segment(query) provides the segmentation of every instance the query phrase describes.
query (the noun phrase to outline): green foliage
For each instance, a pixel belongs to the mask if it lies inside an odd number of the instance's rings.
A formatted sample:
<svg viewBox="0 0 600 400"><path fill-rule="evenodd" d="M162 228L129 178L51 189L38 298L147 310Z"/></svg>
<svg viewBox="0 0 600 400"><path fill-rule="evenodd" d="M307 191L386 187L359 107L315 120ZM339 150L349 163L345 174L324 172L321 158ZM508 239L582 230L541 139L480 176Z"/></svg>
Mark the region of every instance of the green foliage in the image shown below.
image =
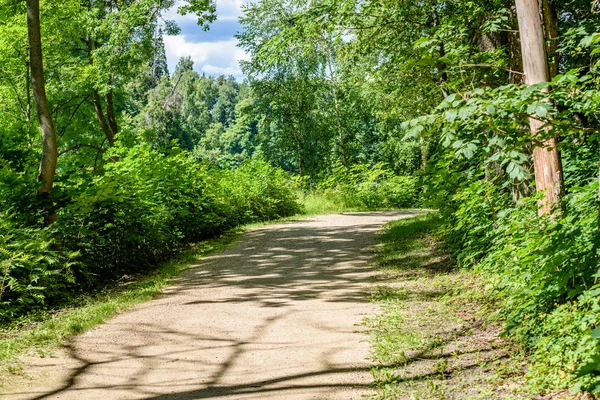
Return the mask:
<svg viewBox="0 0 600 400"><path fill-rule="evenodd" d="M583 390L598 390L600 379L597 368L599 343L590 333L599 326L600 293L597 286L599 246L597 201L598 181L593 181L587 185L573 188L565 200L568 212L560 217L538 218L536 198L532 198L515 206L490 182L474 183L459 192L454 199L459 205L453 215L449 227L456 257L462 265L471 266L488 278L495 288L501 305L500 315L506 322L506 334L525 345L531 353L532 366L529 373L530 381L537 390L559 389L571 387Z"/></svg>
<svg viewBox="0 0 600 400"><path fill-rule="evenodd" d="M76 264L77 252L56 251L55 242L46 230L23 227L11 223L10 215L2 213L0 223L0 321L11 319L25 311L44 304L47 298L64 299L67 294L66 290L74 279L72 269Z"/></svg>
<svg viewBox="0 0 600 400"><path fill-rule="evenodd" d="M340 165L317 185L318 190L324 191L325 195L337 198L339 203L349 208L383 209L400 208L410 208L419 206L418 183L417 178L406 176L397 176L379 164L373 166L358 164L347 169Z"/></svg>
<svg viewBox="0 0 600 400"><path fill-rule="evenodd" d="M252 159L244 162L239 168L219 171L219 195L222 203L219 207L220 211L230 206L231 219L243 223L273 220L300 213L302 210L297 201L292 182L287 174L282 170L274 167L259 159Z"/></svg>
<svg viewBox="0 0 600 400"><path fill-rule="evenodd" d="M577 300L572 300L559 306L550 313L544 317L539 328L539 340L535 345L532 357L532 367L528 374L529 379L538 388L572 388L577 391L582 390L600 392L600 286L595 285L581 294Z"/></svg>
<svg viewBox="0 0 600 400"><path fill-rule="evenodd" d="M0 6L0 321L39 307L51 308L70 295L133 272L143 271L200 239L216 235L239 224L283 217L300 211L290 179L282 170L296 173L304 183L314 177L314 190L303 193L308 212L413 207L426 204L441 210L450 247L457 261L489 279L497 291L499 310L509 336L523 343L532 355L530 379L539 390L567 387L598 391L598 324L598 156L600 149L600 25L589 0L541 2L556 11L559 37L546 40L551 65L560 73L550 82L530 86L522 84L516 14L505 0L446 1L438 0L377 1L373 0L260 0L245 4L238 41L252 58L241 65L249 81L202 76L193 70L192 58L182 58L171 77L168 73L162 34L178 34L176 23L162 20L167 9L177 6L179 14L195 13L202 29L216 18L215 0L138 0L81 2L68 0L42 3L42 30L46 88L57 133L60 158L54 190L50 199L35 198L41 144L31 92L24 4L16 2ZM552 219L537 216L532 150L554 136L559 138L567 196ZM531 117L547 125L534 136L528 127ZM42 216L57 213L58 223L45 227ZM110 122L110 132L99 121Z"/></svg>
<svg viewBox="0 0 600 400"><path fill-rule="evenodd" d="M18 318L5 329L0 326L0 375L5 368L8 372L18 371L20 366L18 357L23 354L30 354L35 349L41 356L45 355L55 347L60 345L68 338L102 323L116 314L127 310L141 302L147 301L161 293L164 286L168 284L170 279L178 275L203 257L221 250L236 241L238 234L227 234L216 239L212 239L195 244L189 250L159 266L147 274L139 275L123 284L104 288L91 294L87 293L80 296L75 296L68 301L66 308L57 313L51 310L47 312L41 311ZM22 329L26 325L34 325L30 328Z"/></svg>
<svg viewBox="0 0 600 400"><path fill-rule="evenodd" d="M0 224L0 300L1 304L0 321L33 309L57 304L77 291L96 287L100 283L115 279L123 275L145 271L152 268L159 262L197 241L220 234L227 230L246 223L270 220L293 215L300 211L290 180L286 173L259 160L252 160L233 170L220 170L198 162L189 154L176 148L165 154L151 149L147 144L129 148L119 147L112 149L108 156L113 160L105 166L104 174L96 177L79 193L58 211L58 221L49 228L21 227L10 221L17 220L6 211Z"/></svg>

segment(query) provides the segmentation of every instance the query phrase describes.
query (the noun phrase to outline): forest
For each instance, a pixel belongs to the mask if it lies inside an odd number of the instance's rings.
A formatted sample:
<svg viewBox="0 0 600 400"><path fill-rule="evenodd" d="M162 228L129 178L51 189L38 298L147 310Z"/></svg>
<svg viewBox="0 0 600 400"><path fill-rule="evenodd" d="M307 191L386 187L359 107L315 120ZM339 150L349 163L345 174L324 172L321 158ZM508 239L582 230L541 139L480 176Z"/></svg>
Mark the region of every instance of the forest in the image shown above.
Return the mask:
<svg viewBox="0 0 600 400"><path fill-rule="evenodd" d="M200 31L219 18L214 0L2 0L0 7L0 324L10 326L69 303L75 297L113 284L123 276L144 273L203 239L216 237L238 226L314 212L322 202L334 203L339 210L371 210L415 208L436 210L444 245L457 267L474 271L488 286L506 337L519 345L528 358L527 384L536 394L561 389L600 393L600 3L596 0L258 0L244 4L237 40L250 59L240 62L245 79L197 73L192 58L182 57L173 72L168 70L163 37L181 32L176 23L164 18L170 8L196 17Z"/></svg>

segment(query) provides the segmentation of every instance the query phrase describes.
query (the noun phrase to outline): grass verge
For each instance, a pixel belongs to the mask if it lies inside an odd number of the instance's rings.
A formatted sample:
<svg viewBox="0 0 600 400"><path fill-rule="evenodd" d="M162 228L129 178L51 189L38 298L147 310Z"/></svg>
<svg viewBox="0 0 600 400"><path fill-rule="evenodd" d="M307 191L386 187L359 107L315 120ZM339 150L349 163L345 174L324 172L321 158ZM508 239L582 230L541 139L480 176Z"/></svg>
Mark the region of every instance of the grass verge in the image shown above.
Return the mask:
<svg viewBox="0 0 600 400"><path fill-rule="evenodd" d="M308 216L328 214L336 214L346 212L366 211L357 207L349 207L344 204L335 196L326 194L322 192L308 192L300 194L300 201L304 206L304 214Z"/></svg>
<svg viewBox="0 0 600 400"><path fill-rule="evenodd" d="M53 351L69 337L83 332L105 321L116 314L127 310L140 303L151 299L158 295L171 278L178 275L203 257L220 251L234 243L239 236L239 232L232 232L219 238L209 240L198 243L189 250L162 264L154 271L147 274L128 278L120 283L93 295L83 296L74 300L71 307L52 312L30 316L0 329L0 379L0 384L7 381L10 374L19 374L21 370L20 355L36 353L43 357Z"/></svg>
<svg viewBox="0 0 600 400"><path fill-rule="evenodd" d="M390 223L381 236L377 261L380 272L377 278L377 289L372 299L381 306L382 313L366 321L370 329L375 364L372 369L376 388L375 399L507 399L528 398L522 378L525 361L520 352L507 341L500 338L501 328L499 323L491 322L489 317L495 307L488 303L485 287L472 272L455 269L449 255L442 249L440 237L436 236L441 222L435 212L423 215Z"/></svg>

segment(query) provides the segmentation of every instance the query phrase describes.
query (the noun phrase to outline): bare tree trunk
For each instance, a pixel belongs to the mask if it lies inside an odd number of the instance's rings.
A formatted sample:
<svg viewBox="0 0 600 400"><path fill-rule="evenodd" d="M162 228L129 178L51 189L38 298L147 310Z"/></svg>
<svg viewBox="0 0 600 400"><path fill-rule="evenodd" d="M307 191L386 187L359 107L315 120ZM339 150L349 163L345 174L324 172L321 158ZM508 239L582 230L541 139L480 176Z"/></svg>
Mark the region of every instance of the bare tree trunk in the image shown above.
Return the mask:
<svg viewBox="0 0 600 400"><path fill-rule="evenodd" d="M534 84L548 81L549 77L543 31L538 0L516 0L516 6L519 25L526 84ZM555 138L551 138L544 141L542 147L535 147L533 151L536 185L537 191L544 191L546 197L540 202L539 209L540 215L551 213L552 206L558 203L563 192L563 181L560 154L557 148L557 142ZM530 118L530 128L534 137L542 130L552 128L544 127L544 123L536 119Z"/></svg>
<svg viewBox="0 0 600 400"><path fill-rule="evenodd" d="M40 163L38 180L43 184L38 189L38 196L46 198L51 194L57 166L58 155L55 129L48 103L45 87L41 33L40 25L39 0L26 0L27 15L28 37L30 53L31 82L36 109L42 137L42 158ZM46 216L47 223L51 223L55 221L55 216Z"/></svg>

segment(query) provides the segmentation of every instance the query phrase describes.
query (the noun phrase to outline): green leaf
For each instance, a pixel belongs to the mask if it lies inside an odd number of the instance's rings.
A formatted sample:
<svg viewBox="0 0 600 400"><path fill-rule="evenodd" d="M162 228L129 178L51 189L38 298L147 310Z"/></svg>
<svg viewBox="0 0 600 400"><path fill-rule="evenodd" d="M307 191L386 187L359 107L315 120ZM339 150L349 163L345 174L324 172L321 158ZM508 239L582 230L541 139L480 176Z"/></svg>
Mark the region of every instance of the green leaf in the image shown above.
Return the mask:
<svg viewBox="0 0 600 400"><path fill-rule="evenodd" d="M446 111L445 120L448 122L453 122L455 121L458 114L456 110L452 109L447 112Z"/></svg>
<svg viewBox="0 0 600 400"><path fill-rule="evenodd" d="M547 115L548 111L547 105L541 104L537 106L535 110L536 115L543 118L544 117Z"/></svg>

